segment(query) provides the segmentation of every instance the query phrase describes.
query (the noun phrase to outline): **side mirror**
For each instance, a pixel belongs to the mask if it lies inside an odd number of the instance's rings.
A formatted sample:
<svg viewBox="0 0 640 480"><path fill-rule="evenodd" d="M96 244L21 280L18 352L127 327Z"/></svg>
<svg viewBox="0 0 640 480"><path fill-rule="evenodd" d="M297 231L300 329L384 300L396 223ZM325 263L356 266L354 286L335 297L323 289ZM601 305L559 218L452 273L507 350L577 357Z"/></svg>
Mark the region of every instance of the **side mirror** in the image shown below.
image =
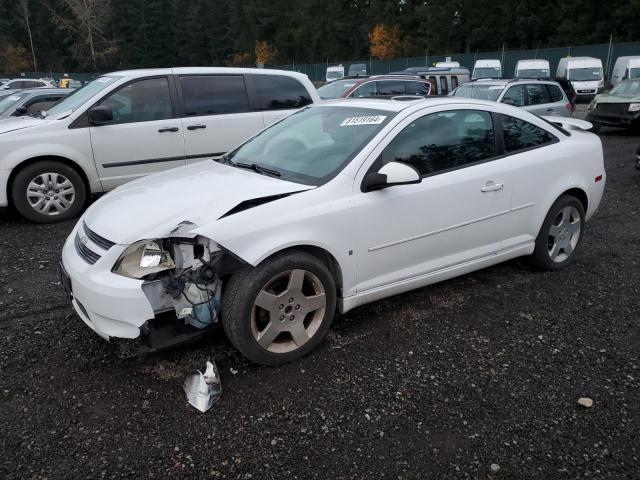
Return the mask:
<svg viewBox="0 0 640 480"><path fill-rule="evenodd" d="M516 102L514 100L508 99L503 99L501 103L507 104L509 105L516 106Z"/></svg>
<svg viewBox="0 0 640 480"><path fill-rule="evenodd" d="M88 115L89 123L96 126L103 125L113 120L113 113L111 108L106 106L96 106L88 110Z"/></svg>
<svg viewBox="0 0 640 480"><path fill-rule="evenodd" d="M413 167L400 162L392 161L383 166L378 172L372 172L366 175L361 188L363 192L379 190L393 186L421 183L422 179L418 171Z"/></svg>
<svg viewBox="0 0 640 480"><path fill-rule="evenodd" d="M13 114L13 116L21 116L25 115L28 111L28 110L26 107L22 106L17 108L16 109Z"/></svg>

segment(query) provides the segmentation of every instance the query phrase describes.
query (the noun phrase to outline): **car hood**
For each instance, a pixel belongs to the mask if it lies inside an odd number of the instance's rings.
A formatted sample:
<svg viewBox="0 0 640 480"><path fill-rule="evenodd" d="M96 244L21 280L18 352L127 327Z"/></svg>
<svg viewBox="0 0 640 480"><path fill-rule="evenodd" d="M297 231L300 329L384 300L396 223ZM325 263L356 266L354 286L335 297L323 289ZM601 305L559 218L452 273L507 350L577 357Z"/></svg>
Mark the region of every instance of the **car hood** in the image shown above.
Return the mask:
<svg viewBox="0 0 640 480"><path fill-rule="evenodd" d="M286 181L207 160L186 167L168 170L125 184L102 197L89 208L83 218L89 228L100 236L119 244L130 244L139 240L166 237L182 224L181 234L214 222L244 201L303 191L316 187Z"/></svg>
<svg viewBox="0 0 640 480"><path fill-rule="evenodd" d="M23 129L35 126L40 126L52 122L52 120L49 120L27 116L18 117L8 116L0 116L0 134Z"/></svg>
<svg viewBox="0 0 640 480"><path fill-rule="evenodd" d="M596 103L640 103L640 96L624 96L608 94L601 94L596 97Z"/></svg>

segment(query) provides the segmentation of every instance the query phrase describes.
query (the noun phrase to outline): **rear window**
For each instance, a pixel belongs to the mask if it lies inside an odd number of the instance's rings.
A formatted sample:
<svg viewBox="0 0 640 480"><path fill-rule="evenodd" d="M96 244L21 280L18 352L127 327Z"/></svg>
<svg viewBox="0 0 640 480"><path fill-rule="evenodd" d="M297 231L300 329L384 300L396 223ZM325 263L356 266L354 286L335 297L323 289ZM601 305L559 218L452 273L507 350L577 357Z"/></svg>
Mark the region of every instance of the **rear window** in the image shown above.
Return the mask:
<svg viewBox="0 0 640 480"><path fill-rule="evenodd" d="M299 81L292 77L277 75L254 75L253 78L257 96L256 101L256 107L258 110L289 109L295 109L303 107L312 103L312 100L308 91Z"/></svg>
<svg viewBox="0 0 640 480"><path fill-rule="evenodd" d="M407 94L414 95L428 95L430 92L430 84L424 82L416 81L406 81L405 84L405 89Z"/></svg>
<svg viewBox="0 0 640 480"><path fill-rule="evenodd" d="M249 111L249 105L243 76L182 76L180 80L182 88L186 116L199 116L221 114L239 113Z"/></svg>
<svg viewBox="0 0 640 480"><path fill-rule="evenodd" d="M402 81L376 81L377 87L377 95L401 95L405 94L404 85Z"/></svg>

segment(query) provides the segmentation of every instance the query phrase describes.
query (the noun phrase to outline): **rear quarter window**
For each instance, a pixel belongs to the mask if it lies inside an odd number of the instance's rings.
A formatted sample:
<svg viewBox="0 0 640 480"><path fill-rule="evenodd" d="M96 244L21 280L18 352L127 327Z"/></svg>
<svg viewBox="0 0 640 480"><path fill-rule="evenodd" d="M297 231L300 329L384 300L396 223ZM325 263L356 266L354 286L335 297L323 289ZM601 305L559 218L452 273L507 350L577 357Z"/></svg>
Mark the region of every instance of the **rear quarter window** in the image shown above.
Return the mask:
<svg viewBox="0 0 640 480"><path fill-rule="evenodd" d="M303 107L312 103L312 100L308 91L299 81L294 78L280 75L254 75L253 80L256 93L255 108L259 110L295 109Z"/></svg>
<svg viewBox="0 0 640 480"><path fill-rule="evenodd" d="M556 142L559 139L546 130L521 119L505 115L501 115L502 122L504 143L504 149L505 153L514 153L520 151L542 146Z"/></svg>

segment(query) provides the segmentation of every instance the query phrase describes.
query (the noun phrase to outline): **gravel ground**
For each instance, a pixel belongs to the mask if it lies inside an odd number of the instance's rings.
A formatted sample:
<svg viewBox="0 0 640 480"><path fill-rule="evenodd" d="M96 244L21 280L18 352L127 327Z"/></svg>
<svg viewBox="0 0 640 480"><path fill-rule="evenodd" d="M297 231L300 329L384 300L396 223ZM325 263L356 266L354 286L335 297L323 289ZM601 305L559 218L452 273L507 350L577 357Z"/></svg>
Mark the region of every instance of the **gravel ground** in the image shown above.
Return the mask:
<svg viewBox="0 0 640 480"><path fill-rule="evenodd" d="M317 351L297 363L278 368L250 366L236 353L220 331L198 344L125 361L76 317L59 287L56 263L72 222L46 226L31 225L6 212L0 218L0 478L199 477L246 479L499 478L640 478L640 380L638 307L640 303L640 174L631 164L639 137L606 128L601 135L605 147L608 184L603 203L588 228L576 264L559 273L535 273L519 260L365 306L337 318L330 334ZM189 370L202 367L211 356L221 370L224 394L219 404L204 415L187 405L180 383ZM580 396L594 399L592 408L578 406ZM499 464L499 472L491 474L491 464Z"/></svg>

